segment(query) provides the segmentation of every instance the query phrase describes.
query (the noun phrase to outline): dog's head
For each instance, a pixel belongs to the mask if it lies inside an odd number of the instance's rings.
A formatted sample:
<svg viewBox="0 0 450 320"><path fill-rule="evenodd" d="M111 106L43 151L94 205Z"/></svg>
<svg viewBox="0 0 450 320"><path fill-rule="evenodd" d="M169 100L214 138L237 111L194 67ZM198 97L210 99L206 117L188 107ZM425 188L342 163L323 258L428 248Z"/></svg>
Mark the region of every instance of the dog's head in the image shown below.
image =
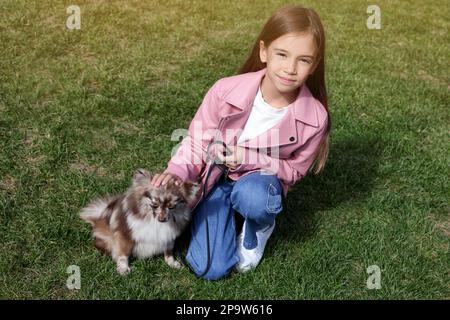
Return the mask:
<svg viewBox="0 0 450 320"><path fill-rule="evenodd" d="M135 210L142 218L151 215L161 222L166 222L170 219L176 219L177 215L185 214L190 210L189 206L196 198L197 193L201 186L197 183L186 181L177 186L174 182L170 182L163 186L155 187L150 183L154 175L144 169L138 169L134 174L131 191L136 202Z"/></svg>

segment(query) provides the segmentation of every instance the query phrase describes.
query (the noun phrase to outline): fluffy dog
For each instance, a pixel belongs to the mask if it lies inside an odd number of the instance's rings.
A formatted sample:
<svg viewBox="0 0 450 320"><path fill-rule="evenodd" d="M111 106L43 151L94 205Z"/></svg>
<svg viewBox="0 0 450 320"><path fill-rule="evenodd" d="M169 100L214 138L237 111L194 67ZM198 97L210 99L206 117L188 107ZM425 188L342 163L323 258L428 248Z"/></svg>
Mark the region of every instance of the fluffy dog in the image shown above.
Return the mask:
<svg viewBox="0 0 450 320"><path fill-rule="evenodd" d="M186 181L177 186L173 181L157 188L151 185L152 175L144 169L138 169L134 175L131 186L125 193L115 196L108 196L93 201L79 213L81 218L91 224L93 228L94 242L96 248L106 254L111 256L117 264L117 271L123 275L130 272L128 260L130 256L142 258L164 253L165 260L168 265L175 268L181 268L180 263L173 257L173 247L176 239L190 222L191 216L189 205L194 200L200 184Z"/></svg>

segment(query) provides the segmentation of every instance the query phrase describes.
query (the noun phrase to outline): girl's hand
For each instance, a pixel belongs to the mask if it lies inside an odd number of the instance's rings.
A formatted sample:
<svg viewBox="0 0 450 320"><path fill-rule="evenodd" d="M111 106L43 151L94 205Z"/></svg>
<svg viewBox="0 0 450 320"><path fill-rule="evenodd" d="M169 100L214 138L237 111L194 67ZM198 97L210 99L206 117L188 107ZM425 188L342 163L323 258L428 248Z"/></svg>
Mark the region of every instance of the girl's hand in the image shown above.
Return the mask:
<svg viewBox="0 0 450 320"><path fill-rule="evenodd" d="M223 164L231 169L235 169L242 164L243 161L245 148L237 146L236 146L229 147L232 152L232 153L225 157L220 151L217 155L218 157L222 162Z"/></svg>
<svg viewBox="0 0 450 320"><path fill-rule="evenodd" d="M175 181L175 185L179 186L181 184L182 180L182 179L177 176L178 175L168 173L164 173L162 174L155 174L152 179L151 184L156 187L159 187L160 185L164 185L168 183L170 181Z"/></svg>

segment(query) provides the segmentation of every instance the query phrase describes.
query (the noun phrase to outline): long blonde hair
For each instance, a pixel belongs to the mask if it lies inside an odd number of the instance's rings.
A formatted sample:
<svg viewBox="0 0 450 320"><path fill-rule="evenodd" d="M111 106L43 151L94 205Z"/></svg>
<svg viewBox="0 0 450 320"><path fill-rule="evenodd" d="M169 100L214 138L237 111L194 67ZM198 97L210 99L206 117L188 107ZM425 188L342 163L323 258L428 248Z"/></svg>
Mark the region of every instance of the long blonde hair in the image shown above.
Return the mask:
<svg viewBox="0 0 450 320"><path fill-rule="evenodd" d="M262 63L259 56L260 46L259 44L262 39L267 49L273 41L282 36L289 33L301 33L310 32L313 36L318 50L315 62L317 64L314 71L306 80L306 84L315 98L320 101L325 108L328 114L328 123L326 131L320 144L313 164L314 174L319 173L324 167L328 157L329 145L329 137L331 126L330 114L328 109L327 94L325 80L325 32L319 17L317 13L312 9L297 5L289 5L280 8L269 18L258 37L249 56L246 61L239 70L237 74L241 74L251 72L258 71L266 67L266 63Z"/></svg>

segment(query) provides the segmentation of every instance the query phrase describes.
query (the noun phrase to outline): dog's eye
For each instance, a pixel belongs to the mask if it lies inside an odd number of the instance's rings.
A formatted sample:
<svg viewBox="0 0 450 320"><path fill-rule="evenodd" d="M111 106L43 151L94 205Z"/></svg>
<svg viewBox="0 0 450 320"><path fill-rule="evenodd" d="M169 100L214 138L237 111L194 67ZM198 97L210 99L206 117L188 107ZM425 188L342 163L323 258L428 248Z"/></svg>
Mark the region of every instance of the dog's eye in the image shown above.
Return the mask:
<svg viewBox="0 0 450 320"><path fill-rule="evenodd" d="M159 204L155 202L151 201L150 203L151 207L156 208L160 205Z"/></svg>
<svg viewBox="0 0 450 320"><path fill-rule="evenodd" d="M176 205L171 205L167 207L169 208L167 209L174 209Z"/></svg>

